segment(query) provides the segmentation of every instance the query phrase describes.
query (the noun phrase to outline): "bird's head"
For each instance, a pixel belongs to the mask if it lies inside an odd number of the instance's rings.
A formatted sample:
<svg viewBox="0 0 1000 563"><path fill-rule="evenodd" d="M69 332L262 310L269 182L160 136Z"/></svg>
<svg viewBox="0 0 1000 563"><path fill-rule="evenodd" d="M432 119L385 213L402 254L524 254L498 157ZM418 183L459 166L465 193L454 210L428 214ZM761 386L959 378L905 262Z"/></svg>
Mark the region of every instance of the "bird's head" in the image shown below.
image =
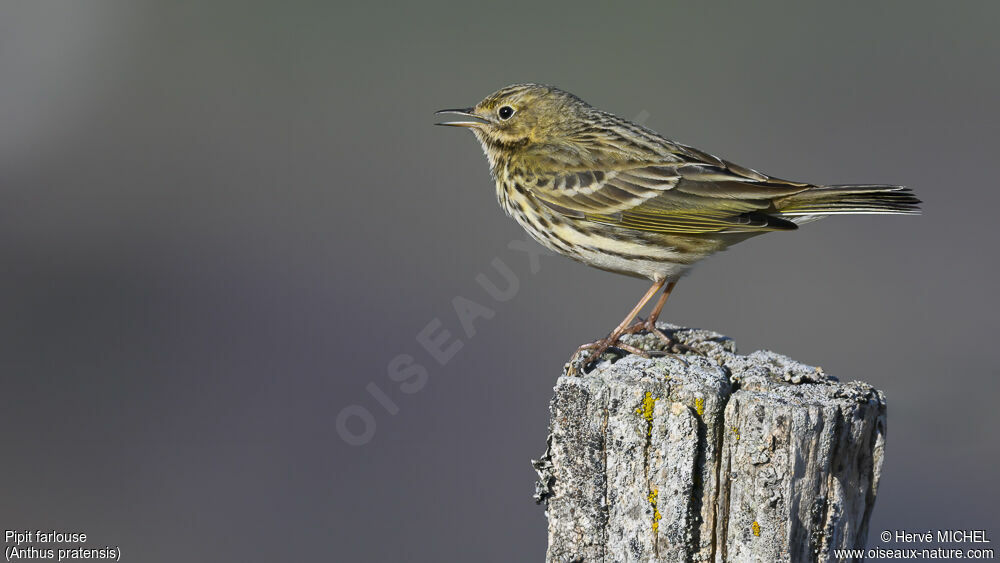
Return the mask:
<svg viewBox="0 0 1000 563"><path fill-rule="evenodd" d="M592 108L574 95L550 86L535 84L516 84L500 89L470 108L441 110L436 113L458 114L471 120L445 122L438 125L470 128L487 151L512 151L534 144L561 144L569 139L585 122L583 118Z"/></svg>

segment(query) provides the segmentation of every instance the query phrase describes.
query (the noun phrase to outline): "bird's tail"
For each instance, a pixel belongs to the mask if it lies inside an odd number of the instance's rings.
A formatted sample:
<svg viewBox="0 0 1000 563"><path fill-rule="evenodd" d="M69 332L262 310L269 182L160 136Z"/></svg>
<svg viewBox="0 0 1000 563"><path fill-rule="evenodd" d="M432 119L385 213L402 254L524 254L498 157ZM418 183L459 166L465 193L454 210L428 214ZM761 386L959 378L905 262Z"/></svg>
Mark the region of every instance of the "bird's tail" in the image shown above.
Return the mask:
<svg viewBox="0 0 1000 563"><path fill-rule="evenodd" d="M919 206L921 202L910 189L901 186L885 185L833 185L820 186L776 200L775 205L780 214L786 216L813 216L837 214L920 214Z"/></svg>

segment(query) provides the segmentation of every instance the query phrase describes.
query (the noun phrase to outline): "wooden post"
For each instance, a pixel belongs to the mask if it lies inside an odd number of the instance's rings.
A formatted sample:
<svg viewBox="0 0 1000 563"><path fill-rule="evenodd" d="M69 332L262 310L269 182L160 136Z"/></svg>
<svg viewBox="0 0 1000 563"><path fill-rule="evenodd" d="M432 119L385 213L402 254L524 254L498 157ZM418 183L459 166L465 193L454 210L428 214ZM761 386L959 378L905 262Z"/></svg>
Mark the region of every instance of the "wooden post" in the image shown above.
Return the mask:
<svg viewBox="0 0 1000 563"><path fill-rule="evenodd" d="M535 499L546 504L548 523L548 561L835 561L833 549L864 548L883 459L886 402L881 392L862 382L841 383L817 369L771 352L736 355L734 342L719 334L662 325L673 338L701 353L645 359L632 355L612 363L605 362L584 377L559 377L550 407L550 428L546 453L534 465L539 475ZM659 341L649 335L627 337L632 345L654 351Z"/></svg>

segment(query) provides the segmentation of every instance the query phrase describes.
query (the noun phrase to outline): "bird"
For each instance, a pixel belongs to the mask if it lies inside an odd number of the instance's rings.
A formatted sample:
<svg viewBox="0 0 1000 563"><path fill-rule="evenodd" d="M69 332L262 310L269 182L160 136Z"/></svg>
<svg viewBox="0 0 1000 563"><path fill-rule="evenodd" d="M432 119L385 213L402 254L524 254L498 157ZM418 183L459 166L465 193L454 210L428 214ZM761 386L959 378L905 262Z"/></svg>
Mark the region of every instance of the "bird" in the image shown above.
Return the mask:
<svg viewBox="0 0 1000 563"><path fill-rule="evenodd" d="M645 127L596 108L571 93L549 85L522 82L499 89L472 107L436 111L466 119L435 124L470 129L487 157L500 207L544 247L577 261L607 271L649 280L652 284L629 314L604 338L579 347L570 360L589 350L581 369L596 364L608 349L647 356L645 351L621 341L623 335L644 332L655 334L670 350L680 346L655 325L678 280L699 261L734 244L765 233L796 230L801 224L835 214L918 214L921 201L907 187L877 184L821 185L779 179L669 139ZM645 320L637 317L658 292L659 296Z"/></svg>

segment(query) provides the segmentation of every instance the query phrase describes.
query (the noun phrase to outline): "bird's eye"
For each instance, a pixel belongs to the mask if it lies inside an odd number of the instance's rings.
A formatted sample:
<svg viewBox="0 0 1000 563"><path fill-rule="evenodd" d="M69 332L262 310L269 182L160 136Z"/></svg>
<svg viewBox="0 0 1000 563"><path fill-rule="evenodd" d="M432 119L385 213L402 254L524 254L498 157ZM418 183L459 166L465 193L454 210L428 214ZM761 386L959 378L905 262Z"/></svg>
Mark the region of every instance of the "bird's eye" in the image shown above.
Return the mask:
<svg viewBox="0 0 1000 563"><path fill-rule="evenodd" d="M498 114L501 119L506 120L510 118L516 112L513 108L509 106L504 106L498 109Z"/></svg>

